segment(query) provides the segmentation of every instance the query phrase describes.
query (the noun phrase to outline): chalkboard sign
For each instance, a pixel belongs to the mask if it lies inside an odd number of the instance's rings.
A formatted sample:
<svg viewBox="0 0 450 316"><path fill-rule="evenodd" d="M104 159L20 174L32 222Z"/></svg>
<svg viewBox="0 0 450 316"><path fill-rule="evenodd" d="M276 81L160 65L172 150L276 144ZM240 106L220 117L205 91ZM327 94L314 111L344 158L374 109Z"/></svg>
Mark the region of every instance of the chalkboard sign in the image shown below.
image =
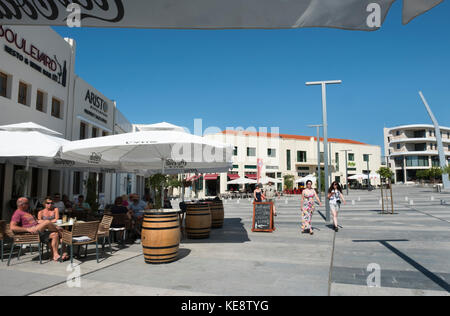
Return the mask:
<svg viewBox="0 0 450 316"><path fill-rule="evenodd" d="M252 232L272 232L275 230L273 220L273 202L265 203L259 203L255 202L254 205L253 221Z"/></svg>

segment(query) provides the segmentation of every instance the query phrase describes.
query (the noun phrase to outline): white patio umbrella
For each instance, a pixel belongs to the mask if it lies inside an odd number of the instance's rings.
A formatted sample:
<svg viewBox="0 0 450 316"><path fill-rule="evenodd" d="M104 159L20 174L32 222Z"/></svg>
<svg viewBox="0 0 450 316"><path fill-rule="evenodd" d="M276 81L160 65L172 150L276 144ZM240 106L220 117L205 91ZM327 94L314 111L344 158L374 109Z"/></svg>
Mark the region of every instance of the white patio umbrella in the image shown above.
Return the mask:
<svg viewBox="0 0 450 316"><path fill-rule="evenodd" d="M105 163L121 169L137 171L145 171L149 173L174 174L191 173L213 172L226 172L232 168L232 146L225 144L211 141L202 137L175 130L154 130L141 132L122 134L72 142L64 146L61 154L62 158L90 164L99 165ZM164 189L161 193L163 201Z"/></svg>
<svg viewBox="0 0 450 316"><path fill-rule="evenodd" d="M226 183L230 185L236 184L240 185L251 184L257 184L257 181L252 179L244 178L240 178L235 180L233 180Z"/></svg>
<svg viewBox="0 0 450 316"><path fill-rule="evenodd" d="M358 174L348 177L349 180L358 180L367 179L367 175L361 174Z"/></svg>
<svg viewBox="0 0 450 316"><path fill-rule="evenodd" d="M49 164L56 155L63 145L69 142L59 137L62 134L31 122L29 123L25 123L1 126L0 127L0 157L3 158L14 158L15 162L22 160L25 165L25 172L28 173L30 165L30 159L41 159L43 163ZM26 177L25 182L24 193L28 192L28 177Z"/></svg>
<svg viewBox="0 0 450 316"><path fill-rule="evenodd" d="M313 181L311 182L316 183L317 179L316 176L311 174L312 175L309 175L305 177L300 178L295 181L295 183L306 183L308 181Z"/></svg>
<svg viewBox="0 0 450 316"><path fill-rule="evenodd" d="M277 184L282 183L282 180L278 179L276 179L266 176L260 178L259 183L265 185L269 183L272 183Z"/></svg>

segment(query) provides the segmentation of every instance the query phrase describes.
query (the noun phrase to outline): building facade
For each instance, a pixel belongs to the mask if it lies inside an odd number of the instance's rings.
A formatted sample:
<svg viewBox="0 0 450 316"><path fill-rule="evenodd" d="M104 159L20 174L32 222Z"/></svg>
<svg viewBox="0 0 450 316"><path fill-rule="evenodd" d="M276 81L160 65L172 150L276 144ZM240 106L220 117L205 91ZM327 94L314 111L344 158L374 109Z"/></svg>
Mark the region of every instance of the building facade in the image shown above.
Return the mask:
<svg viewBox="0 0 450 316"><path fill-rule="evenodd" d="M49 27L36 27L8 26L2 25L0 31L0 125L33 122L58 132L67 140L76 140L128 132L132 132L132 125L117 108L115 103L77 75L74 70L76 51L76 45L74 40L62 37ZM99 181L99 195L103 203L110 203L116 195L134 192L143 193L142 180L133 175L94 174L86 172L73 172L69 170L41 168L32 168L29 175L29 183L27 195L34 198L42 198L55 193L66 194L72 199L81 194L86 195L86 182L88 177L96 177ZM10 201L18 197L15 174L25 167L15 164L13 158L0 163L0 204L3 210L2 218L6 218L10 215L12 206Z"/></svg>
<svg viewBox="0 0 450 316"><path fill-rule="evenodd" d="M416 174L418 170L430 169L432 167L440 167L439 157L435 130L434 125L420 124L414 125L406 125L389 128L384 129L385 154L388 167L392 170L395 175L395 181L404 183L417 180ZM447 161L450 161L450 128L445 127L441 127L441 134Z"/></svg>
<svg viewBox="0 0 450 316"><path fill-rule="evenodd" d="M296 179L317 173L318 163L318 145L316 137L281 134L273 134L249 132L225 131L219 134L207 135L206 137L213 140L234 145L233 170L226 174L215 174L203 176L203 185L199 185L201 189L200 195L211 196L229 191L230 187L227 182L234 179L244 177L256 179L258 168L258 160L262 161L261 175L283 180L285 176L290 175ZM381 165L381 146L368 145L357 141L331 138L329 142L330 164L329 162L330 181L337 181L341 183L346 183L346 173L348 169L348 176L377 172ZM323 139L320 139L321 170L324 170L324 154ZM351 150L348 154L346 166L345 150ZM278 190L284 190L283 184L278 184Z"/></svg>

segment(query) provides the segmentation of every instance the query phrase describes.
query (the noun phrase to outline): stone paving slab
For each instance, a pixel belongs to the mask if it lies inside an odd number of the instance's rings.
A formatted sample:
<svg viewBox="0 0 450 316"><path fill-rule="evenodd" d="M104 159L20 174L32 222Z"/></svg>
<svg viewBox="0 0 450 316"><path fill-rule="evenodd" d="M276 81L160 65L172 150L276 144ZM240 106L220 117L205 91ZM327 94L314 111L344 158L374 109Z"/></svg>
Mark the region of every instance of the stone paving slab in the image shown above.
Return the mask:
<svg viewBox="0 0 450 316"><path fill-rule="evenodd" d="M276 219L276 231L272 233L251 233L252 207L248 200L225 202L225 228L213 231L209 240L183 240L178 261L165 265L148 265L144 263L141 246L136 244L107 256L98 265L94 256L77 263L81 270L81 288L70 287L65 283L68 277L67 264L47 263L40 265L31 259L37 257L26 254L19 263L14 259L12 267L6 267L6 263L0 264L0 295L153 295L174 295L203 296L207 295L278 296L332 295L448 295L450 278L450 242L448 238L450 231L450 207L440 205L440 199L445 195L440 195L427 188L403 187L394 187L396 215L380 215L380 191L352 191L347 199L356 203L344 205L339 218L343 227L337 235L325 224L323 207L319 209L312 220L317 233L313 236L300 234L300 197L289 198L286 203L283 198L277 202L279 215ZM367 265L371 263L377 263L381 268L381 288L367 288ZM405 202L405 195L418 201L412 206Z"/></svg>

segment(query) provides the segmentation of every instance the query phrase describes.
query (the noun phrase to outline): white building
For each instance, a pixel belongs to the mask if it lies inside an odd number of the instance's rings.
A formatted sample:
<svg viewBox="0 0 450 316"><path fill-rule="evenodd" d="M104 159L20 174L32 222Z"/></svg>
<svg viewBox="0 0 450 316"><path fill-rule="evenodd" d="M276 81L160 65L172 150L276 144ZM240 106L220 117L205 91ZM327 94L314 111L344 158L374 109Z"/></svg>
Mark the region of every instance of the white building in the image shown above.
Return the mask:
<svg viewBox="0 0 450 316"><path fill-rule="evenodd" d="M417 170L431 169L431 167L440 167L435 129L433 125L420 124L414 125L407 125L388 128L384 129L385 154L388 166L395 173L395 181L404 183L417 180L416 175ZM450 128L446 127L440 127L442 139L447 160L450 161Z"/></svg>
<svg viewBox="0 0 450 316"><path fill-rule="evenodd" d="M127 132L132 132L132 125L117 109L115 103L74 73L76 45L72 39L63 39L49 27L38 27L8 26L2 25L0 31L0 125L28 122L33 122L61 133L65 139L75 140ZM39 168L32 168L30 176L29 196L39 198L56 193L65 194L72 198L80 194L86 194L86 181L89 175L87 172L83 173ZM100 174L99 178L99 191L107 204L117 195L134 192L143 193L143 180L130 175ZM14 164L14 160L8 160L0 165L0 204L3 210L3 218L8 218L12 210L9 201L17 196L14 174L25 166Z"/></svg>
<svg viewBox="0 0 450 316"><path fill-rule="evenodd" d="M250 132L222 131L222 133L205 136L213 140L228 143L235 147L233 162L233 170L226 174L213 174L203 176L203 183L198 184L200 191L200 196L213 196L230 190L227 182L238 177L244 177L256 179L258 158L263 160L262 174L273 178L282 179L287 175L292 175L296 179L317 172L318 158L318 146L316 137L281 134L273 134ZM348 172L349 176L376 172L381 166L381 150L380 146L371 145L352 140L329 138L329 144L331 180L346 184L346 162L344 150L350 150L348 157ZM320 142L322 171L324 167L323 151L323 138ZM282 190L283 186L279 184L277 189Z"/></svg>

